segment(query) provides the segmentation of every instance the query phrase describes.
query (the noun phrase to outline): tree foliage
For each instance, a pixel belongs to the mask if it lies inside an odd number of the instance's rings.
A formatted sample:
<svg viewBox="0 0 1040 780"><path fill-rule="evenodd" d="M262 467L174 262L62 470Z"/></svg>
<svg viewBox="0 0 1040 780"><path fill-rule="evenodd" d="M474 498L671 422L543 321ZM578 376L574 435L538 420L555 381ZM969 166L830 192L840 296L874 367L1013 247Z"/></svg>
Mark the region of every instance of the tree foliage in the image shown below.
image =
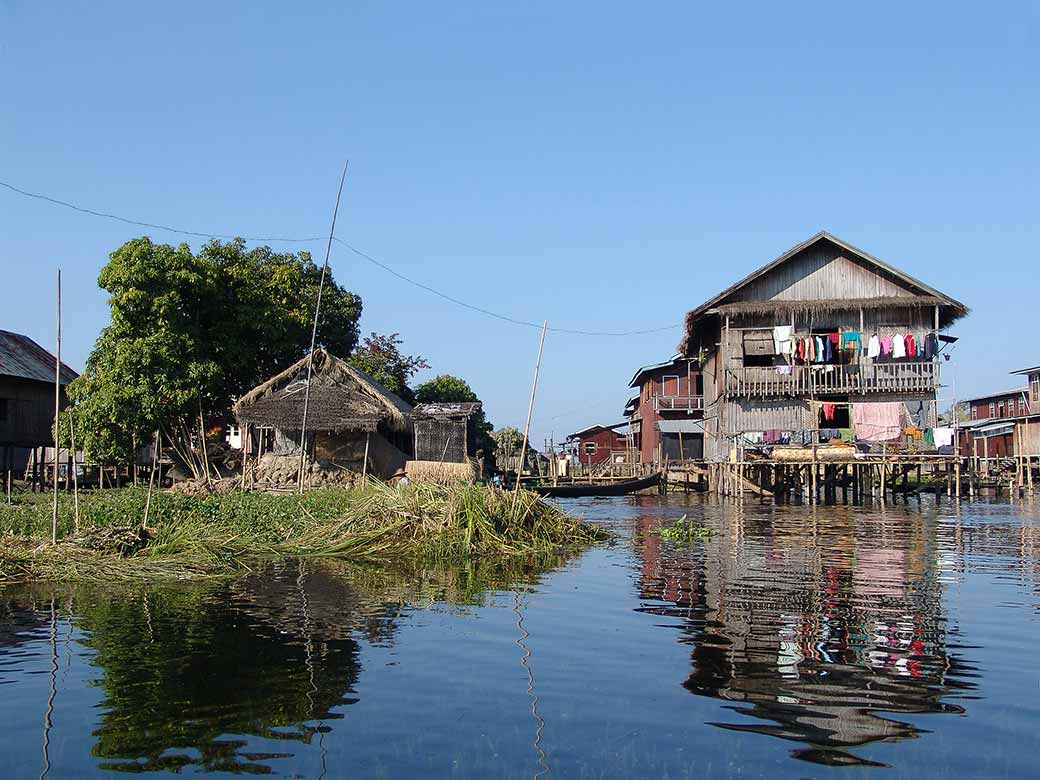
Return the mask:
<svg viewBox="0 0 1040 780"><path fill-rule="evenodd" d="M404 354L401 350L403 343L398 333L383 335L374 332L363 339L362 343L348 359L349 363L375 379L386 388L410 403L415 403L415 395L409 386L410 379L420 370L430 368L424 357Z"/></svg>
<svg viewBox="0 0 1040 780"><path fill-rule="evenodd" d="M94 459L113 461L128 459L133 440L144 441L160 428L175 443L185 443L198 428L199 415L212 422L227 419L233 399L306 354L309 345L311 324L321 270L307 253L276 253L266 246L247 250L243 240L207 243L195 254L186 243L176 247L141 238L131 240L112 253L97 282L109 295L111 322L102 331L81 376L67 388L75 405L77 439ZM318 330L319 344L335 354L348 354L357 345L361 299L335 283L330 274L326 281Z"/></svg>
<svg viewBox="0 0 1040 780"><path fill-rule="evenodd" d="M505 427L494 431L492 435L496 445L498 454L509 455L518 452L523 442L523 433L514 427Z"/></svg>

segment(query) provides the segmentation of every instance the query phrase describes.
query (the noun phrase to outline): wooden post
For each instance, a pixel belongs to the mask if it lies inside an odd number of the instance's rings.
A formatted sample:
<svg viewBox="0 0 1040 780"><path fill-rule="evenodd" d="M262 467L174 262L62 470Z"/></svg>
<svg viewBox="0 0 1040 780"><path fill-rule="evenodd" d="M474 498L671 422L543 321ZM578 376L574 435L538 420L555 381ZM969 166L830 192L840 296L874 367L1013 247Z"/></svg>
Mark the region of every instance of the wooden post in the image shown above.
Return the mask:
<svg viewBox="0 0 1040 780"><path fill-rule="evenodd" d="M72 453L72 474L73 486L74 508L74 527L77 534L79 530L78 478L78 471L74 433L74 424L72 411L71 407L68 411L68 416L70 431L70 449Z"/></svg>
<svg viewBox="0 0 1040 780"><path fill-rule="evenodd" d="M159 431L157 429L154 434L153 445L153 449L145 509L142 524L142 528L146 528L149 514L152 493L158 457L159 443Z"/></svg>
<svg viewBox="0 0 1040 780"><path fill-rule="evenodd" d="M518 469L514 495L518 495L520 490L522 474L522 465L525 458L534 406L538 381L541 360L547 328L547 319L543 323L536 360L528 409L521 449L521 460Z"/></svg>
<svg viewBox="0 0 1040 780"><path fill-rule="evenodd" d="M52 528L51 544L56 544L57 538L58 490L58 460L60 405L61 355L61 272L60 267L57 271L56 341L55 385L54 396L54 443L55 453L53 473Z"/></svg>
<svg viewBox="0 0 1040 780"><path fill-rule="evenodd" d="M362 478L363 480L367 479L367 472L370 444L370 431L366 431L365 447L362 474Z"/></svg>

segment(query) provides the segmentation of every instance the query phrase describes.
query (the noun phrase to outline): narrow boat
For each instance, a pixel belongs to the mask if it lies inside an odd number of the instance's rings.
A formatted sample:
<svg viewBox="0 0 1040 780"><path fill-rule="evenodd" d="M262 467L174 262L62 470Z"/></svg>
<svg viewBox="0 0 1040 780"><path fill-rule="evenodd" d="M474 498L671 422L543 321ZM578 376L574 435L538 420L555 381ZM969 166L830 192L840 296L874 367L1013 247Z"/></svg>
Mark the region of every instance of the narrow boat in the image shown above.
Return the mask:
<svg viewBox="0 0 1040 780"><path fill-rule="evenodd" d="M612 482L592 483L575 483L559 485L541 485L529 488L543 496L560 497L609 496L625 495L658 485L661 478L661 472L656 472L646 477Z"/></svg>

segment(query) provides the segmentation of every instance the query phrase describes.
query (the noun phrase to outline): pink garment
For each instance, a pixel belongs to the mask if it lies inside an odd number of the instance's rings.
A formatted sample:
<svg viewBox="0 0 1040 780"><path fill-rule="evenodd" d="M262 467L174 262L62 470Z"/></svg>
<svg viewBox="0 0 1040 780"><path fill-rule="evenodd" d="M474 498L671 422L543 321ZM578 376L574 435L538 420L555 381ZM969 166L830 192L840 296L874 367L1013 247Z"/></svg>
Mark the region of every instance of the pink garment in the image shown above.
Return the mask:
<svg viewBox="0 0 1040 780"><path fill-rule="evenodd" d="M892 341L891 337L887 336L883 336L880 341L881 343L881 353L883 356L887 356L891 354L892 348Z"/></svg>
<svg viewBox="0 0 1040 780"><path fill-rule="evenodd" d="M902 429L901 422L901 410L902 404L898 402L878 402L874 403L853 403L853 422L856 439L864 441L888 441L899 437Z"/></svg>

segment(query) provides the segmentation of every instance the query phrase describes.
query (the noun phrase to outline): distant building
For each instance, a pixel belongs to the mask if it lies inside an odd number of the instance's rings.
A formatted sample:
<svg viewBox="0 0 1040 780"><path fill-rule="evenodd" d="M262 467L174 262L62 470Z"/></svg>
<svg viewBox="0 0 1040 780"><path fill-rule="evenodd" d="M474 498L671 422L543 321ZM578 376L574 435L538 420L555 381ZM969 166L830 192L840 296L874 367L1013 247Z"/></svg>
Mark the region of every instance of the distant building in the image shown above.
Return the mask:
<svg viewBox="0 0 1040 780"><path fill-rule="evenodd" d="M978 396L967 400L969 420L961 423L959 449L961 455L972 458L976 465L988 469L998 459L1023 457L1035 462L1040 456L1040 366L1010 372L1014 375L1026 377L1027 386Z"/></svg>
<svg viewBox="0 0 1040 780"><path fill-rule="evenodd" d="M618 430L628 426L627 421L608 426L597 424L571 434L566 438L566 446L581 464L588 466L594 466L619 459L624 462L628 448L628 438Z"/></svg>
<svg viewBox="0 0 1040 780"><path fill-rule="evenodd" d="M54 355L27 336L0 329L0 466L2 471L23 471L33 448L53 446L54 394L56 359ZM60 403L62 408L66 407L65 387L79 375L63 363L60 374Z"/></svg>
<svg viewBox="0 0 1040 780"><path fill-rule="evenodd" d="M638 368L628 386L639 391L626 403L625 414L629 420L633 442L642 463L702 459L704 451L704 384L697 360L677 355L670 360Z"/></svg>

